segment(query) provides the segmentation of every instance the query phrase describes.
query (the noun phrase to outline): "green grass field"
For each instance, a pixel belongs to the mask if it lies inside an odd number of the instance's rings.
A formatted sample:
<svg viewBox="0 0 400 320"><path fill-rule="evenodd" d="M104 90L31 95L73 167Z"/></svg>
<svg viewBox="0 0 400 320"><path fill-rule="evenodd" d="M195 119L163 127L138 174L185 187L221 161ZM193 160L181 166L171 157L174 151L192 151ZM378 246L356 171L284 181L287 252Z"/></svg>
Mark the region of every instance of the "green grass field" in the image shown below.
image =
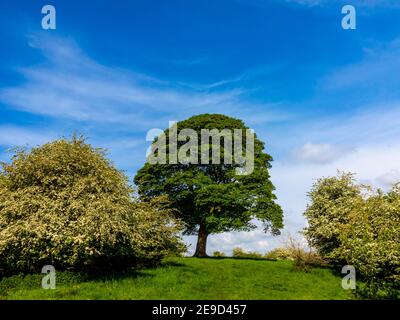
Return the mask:
<svg viewBox="0 0 400 320"><path fill-rule="evenodd" d="M329 269L315 268L309 272L295 271L290 261L274 261L226 258L222 259L210 258L199 259L193 258L170 258L165 260L160 267L105 276L85 276L68 272L57 272L57 288L53 290L45 290L41 288L42 275L15 276L2 279L0 283L0 299L195 299L342 299L351 299L350 293L341 288L341 277L335 274Z"/></svg>

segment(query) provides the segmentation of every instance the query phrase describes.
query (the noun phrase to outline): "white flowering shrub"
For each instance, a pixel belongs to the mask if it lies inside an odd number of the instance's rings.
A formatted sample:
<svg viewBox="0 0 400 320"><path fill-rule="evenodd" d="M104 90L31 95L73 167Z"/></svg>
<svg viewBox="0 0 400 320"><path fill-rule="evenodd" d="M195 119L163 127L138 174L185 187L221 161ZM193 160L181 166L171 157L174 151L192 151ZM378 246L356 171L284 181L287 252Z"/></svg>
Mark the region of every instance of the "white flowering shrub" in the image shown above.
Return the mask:
<svg viewBox="0 0 400 320"><path fill-rule="evenodd" d="M341 260L342 257L337 255L336 250L341 244L341 232L343 228L349 221L349 213L362 202L362 188L354 182L354 174L344 173L336 177L332 177L320 179L314 184L312 189L308 194L310 201L304 214L308 221L308 226L305 230L304 234L309 241L311 246L317 249L320 254L332 260Z"/></svg>
<svg viewBox="0 0 400 320"><path fill-rule="evenodd" d="M357 282L357 293L363 297L372 298L400 298L400 191L399 184L396 184L390 192L385 193L380 190L375 191L369 186L357 185L352 174L340 174L336 177L321 179L314 185L310 193L311 202L305 213L309 225L304 232L307 238L323 257L342 265L353 265L356 270L358 279L362 281Z"/></svg>
<svg viewBox="0 0 400 320"><path fill-rule="evenodd" d="M59 270L67 269L85 271L104 269L118 269L140 264L157 262L164 256L174 252L178 253L184 249L181 241L177 234L182 226L173 218L163 199L156 199L151 203L140 203L132 197L132 190L125 175L116 169L106 158L103 150L94 148L81 138L74 137L71 141L63 139L29 150L16 150L10 164L2 163L2 170L0 174L0 274L39 272L43 265L52 264Z"/></svg>
<svg viewBox="0 0 400 320"><path fill-rule="evenodd" d="M353 265L362 277L363 282L360 283L358 293L363 296L374 298L395 298L400 299L400 194L393 192L386 194L379 192L362 202L361 206L351 211L349 215L349 223L345 225L341 233L341 245L337 250L337 254L341 256L346 260L347 264Z"/></svg>

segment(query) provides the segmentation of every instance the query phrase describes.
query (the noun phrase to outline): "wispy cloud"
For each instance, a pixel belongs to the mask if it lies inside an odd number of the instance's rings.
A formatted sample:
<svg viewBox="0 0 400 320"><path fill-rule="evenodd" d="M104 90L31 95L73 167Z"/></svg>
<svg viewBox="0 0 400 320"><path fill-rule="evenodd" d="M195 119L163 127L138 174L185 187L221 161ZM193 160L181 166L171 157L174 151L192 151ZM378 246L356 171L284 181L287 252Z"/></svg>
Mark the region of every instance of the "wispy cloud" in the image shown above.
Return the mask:
<svg viewBox="0 0 400 320"><path fill-rule="evenodd" d="M321 117L312 123L308 123L308 129L301 138L305 139L317 139L321 142L325 141L329 141L338 145L356 146L367 145L373 145L383 143L392 143L397 141L400 134L400 101L382 101L381 103L377 103L370 105L359 106L350 113L338 114L334 118L328 117ZM301 130L300 126L297 130Z"/></svg>
<svg viewBox="0 0 400 320"><path fill-rule="evenodd" d="M82 52L73 41L64 39L43 39L33 38L30 43L31 47L39 49L46 57L44 64L18 69L26 81L18 86L0 89L0 101L20 110L36 114L57 118L69 118L77 121L111 123L138 128L148 128L158 124L164 126L171 120L192 114L208 112L223 112L227 110L230 114L248 109L254 105L246 99L246 91L239 87L227 91L191 90L175 83L171 83L138 73L108 67L95 62ZM268 105L264 105L264 111L271 115ZM152 117L151 113L157 113L157 118ZM265 121L275 118L264 117Z"/></svg>
<svg viewBox="0 0 400 320"><path fill-rule="evenodd" d="M375 43L372 48L368 47L364 49L365 54L362 60L356 63L346 66L337 69L323 78L320 88L333 90L358 88L358 90L367 88L378 90L379 94L383 90L388 91L398 87L400 64L400 37L388 43L379 44Z"/></svg>
<svg viewBox="0 0 400 320"><path fill-rule="evenodd" d="M8 147L25 146L34 146L48 142L55 138L57 136L53 133L47 132L49 133L38 132L38 130L19 127L14 125L2 125L0 128L0 145Z"/></svg>

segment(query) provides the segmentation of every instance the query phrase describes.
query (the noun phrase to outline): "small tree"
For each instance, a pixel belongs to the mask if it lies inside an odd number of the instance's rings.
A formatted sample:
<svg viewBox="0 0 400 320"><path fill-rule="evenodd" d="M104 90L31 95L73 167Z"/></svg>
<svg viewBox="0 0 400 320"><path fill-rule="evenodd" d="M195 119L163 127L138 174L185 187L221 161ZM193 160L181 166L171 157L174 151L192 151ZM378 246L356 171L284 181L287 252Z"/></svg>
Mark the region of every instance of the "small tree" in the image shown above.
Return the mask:
<svg viewBox="0 0 400 320"><path fill-rule="evenodd" d="M400 298L400 193L399 184L395 185L391 192L385 193L380 190L374 191L368 186L359 185L355 183L353 174L343 173L335 177L320 179L314 186L310 194L311 202L305 213L308 220L309 226L305 231L305 235L324 257L336 263L340 262L342 266L346 264L354 266L361 282L357 284L357 292L364 297L375 298Z"/></svg>
<svg viewBox="0 0 400 320"><path fill-rule="evenodd" d="M237 169L241 169L241 164L236 163L228 164L223 161L226 150L224 141L220 138L220 164L205 164L200 162L200 153L198 164L170 164L152 164L148 162L137 173L135 180L140 196L144 199L148 199L167 194L177 212L177 216L185 222L186 234L198 234L198 239L195 254L198 257L206 256L206 245L208 235L232 230L248 230L255 227L250 221L255 217L263 222L265 230L277 235L283 226L281 207L275 202L274 187L270 180L269 170L272 157L263 151L265 144L255 137L254 148L254 169L252 173L247 175L239 175ZM241 120L217 114L202 114L177 123L178 133L183 129L193 129L200 137L202 129L217 130L221 131L227 129L231 131L235 129L246 130L247 128ZM211 142L204 144L199 140L197 145L200 150L206 144L206 150L214 150ZM166 142L170 144L169 130L165 130ZM182 146L186 141L178 142L178 147ZM243 139L242 144L246 144L247 140ZM167 157L170 151L167 147Z"/></svg>
<svg viewBox="0 0 400 320"><path fill-rule="evenodd" d="M336 249L341 245L340 235L343 228L349 221L349 214L362 200L361 187L356 184L354 179L354 175L350 173L339 173L338 176L320 179L313 185L312 189L308 194L310 198L310 202L304 214L308 221L308 226L304 231L304 235L309 241L311 246L317 249L320 254L334 260L341 258L337 255Z"/></svg>
<svg viewBox="0 0 400 320"><path fill-rule="evenodd" d="M161 200L156 198L152 203L141 203L132 199L132 191L125 175L116 169L106 158L103 150L94 148L85 142L83 138L74 137L71 141L64 139L49 143L31 150L17 150L14 155L10 164L2 163L2 170L0 174L0 274L9 274L21 272L39 272L44 265L52 264L58 269L86 270L119 268L157 261L169 252L182 250L182 245L177 236L179 226Z"/></svg>

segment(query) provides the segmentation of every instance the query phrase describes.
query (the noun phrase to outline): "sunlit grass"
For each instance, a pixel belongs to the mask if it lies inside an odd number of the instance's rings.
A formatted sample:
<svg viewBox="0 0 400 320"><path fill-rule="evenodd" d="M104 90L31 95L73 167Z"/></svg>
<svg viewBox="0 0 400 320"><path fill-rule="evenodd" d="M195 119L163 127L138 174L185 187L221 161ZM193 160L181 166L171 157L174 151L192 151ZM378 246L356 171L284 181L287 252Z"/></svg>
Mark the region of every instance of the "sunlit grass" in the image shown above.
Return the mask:
<svg viewBox="0 0 400 320"><path fill-rule="evenodd" d="M223 259L207 258L202 259L190 258L170 258L165 260L161 267L104 276L89 276L63 272L57 273L57 290L45 290L41 288L42 275L16 276L3 279L0 283L0 299L192 299L196 300L201 299L350 299L350 293L342 289L340 276L334 274L330 269L314 268L310 272L294 271L291 261L274 261L227 258Z"/></svg>

